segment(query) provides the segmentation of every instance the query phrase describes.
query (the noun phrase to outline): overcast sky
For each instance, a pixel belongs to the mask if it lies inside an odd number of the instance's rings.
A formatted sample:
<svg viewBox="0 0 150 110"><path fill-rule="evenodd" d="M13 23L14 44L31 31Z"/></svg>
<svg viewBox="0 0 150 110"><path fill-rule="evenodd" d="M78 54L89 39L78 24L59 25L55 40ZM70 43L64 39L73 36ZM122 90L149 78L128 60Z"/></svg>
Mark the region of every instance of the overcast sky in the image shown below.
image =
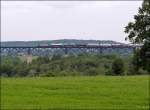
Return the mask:
<svg viewBox="0 0 150 110"><path fill-rule="evenodd" d="M65 39L85 39L108 40L112 40L121 42L125 42L125 37L127 36L124 32L124 28L128 23L128 22L133 20L133 15L137 14L138 10L142 3L142 1L85 1L31 1L1 1L1 37L2 41L19 41L42 40Z"/></svg>

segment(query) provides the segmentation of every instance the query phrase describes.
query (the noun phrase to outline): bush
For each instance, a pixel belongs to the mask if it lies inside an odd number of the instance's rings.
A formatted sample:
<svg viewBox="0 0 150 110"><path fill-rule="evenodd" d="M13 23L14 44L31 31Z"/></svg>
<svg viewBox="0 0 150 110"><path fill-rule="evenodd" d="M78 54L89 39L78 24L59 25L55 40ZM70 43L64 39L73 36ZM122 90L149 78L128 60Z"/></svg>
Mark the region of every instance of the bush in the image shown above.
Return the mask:
<svg viewBox="0 0 150 110"><path fill-rule="evenodd" d="M121 58L117 58L113 61L112 66L112 74L117 75L123 75L124 71L124 63L122 59Z"/></svg>
<svg viewBox="0 0 150 110"><path fill-rule="evenodd" d="M84 75L93 76L95 76L99 74L97 70L96 69L91 67L92 68L90 68L86 70L85 69Z"/></svg>
<svg viewBox="0 0 150 110"><path fill-rule="evenodd" d="M61 55L57 54L55 56L54 54L51 60L53 61L54 60L59 60L63 57Z"/></svg>

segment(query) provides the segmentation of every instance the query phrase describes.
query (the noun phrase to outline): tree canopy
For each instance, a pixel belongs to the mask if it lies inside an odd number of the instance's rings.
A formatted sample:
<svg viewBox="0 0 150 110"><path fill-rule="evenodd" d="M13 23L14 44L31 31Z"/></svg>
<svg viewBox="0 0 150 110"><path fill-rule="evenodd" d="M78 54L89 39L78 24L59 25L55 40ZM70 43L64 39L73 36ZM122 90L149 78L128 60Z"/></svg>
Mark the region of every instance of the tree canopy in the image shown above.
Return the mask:
<svg viewBox="0 0 150 110"><path fill-rule="evenodd" d="M134 22L130 22L129 21L128 26L125 27L125 33L126 33L130 34L126 37L126 41L128 39L130 42L135 43L142 43L143 45L141 49L136 51L140 51L135 53L138 53L139 57L138 57L141 64L140 64L142 68L146 69L150 74L150 0L144 0L141 8L139 8L138 14L134 16Z"/></svg>
<svg viewBox="0 0 150 110"><path fill-rule="evenodd" d="M129 33L128 37L125 38L128 39L132 42L135 43L144 43L148 41L150 41L150 0L144 0L142 6L142 8L139 8L138 14L134 16L134 22L130 22L129 21L128 26L125 27L125 33Z"/></svg>

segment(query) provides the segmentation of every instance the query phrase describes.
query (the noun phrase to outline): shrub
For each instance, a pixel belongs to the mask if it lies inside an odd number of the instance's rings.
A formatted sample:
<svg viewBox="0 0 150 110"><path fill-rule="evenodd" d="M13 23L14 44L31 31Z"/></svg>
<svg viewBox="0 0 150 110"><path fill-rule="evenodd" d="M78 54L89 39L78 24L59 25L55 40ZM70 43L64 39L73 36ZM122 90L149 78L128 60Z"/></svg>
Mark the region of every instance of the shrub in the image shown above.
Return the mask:
<svg viewBox="0 0 150 110"><path fill-rule="evenodd" d="M95 76L99 74L97 70L95 69L97 68L91 68L93 67L90 68L86 70L85 69L84 75L93 76Z"/></svg>
<svg viewBox="0 0 150 110"><path fill-rule="evenodd" d="M123 75L124 71L124 63L122 59L121 58L117 58L113 61L112 66L112 74L117 75Z"/></svg>

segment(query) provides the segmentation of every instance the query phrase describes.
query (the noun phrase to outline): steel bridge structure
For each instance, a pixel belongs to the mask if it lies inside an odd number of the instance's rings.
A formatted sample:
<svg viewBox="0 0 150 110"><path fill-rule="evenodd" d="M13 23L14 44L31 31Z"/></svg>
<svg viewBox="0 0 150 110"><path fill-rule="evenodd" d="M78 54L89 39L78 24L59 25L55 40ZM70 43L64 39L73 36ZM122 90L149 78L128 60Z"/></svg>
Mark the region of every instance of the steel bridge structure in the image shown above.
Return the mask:
<svg viewBox="0 0 150 110"><path fill-rule="evenodd" d="M42 46L1 46L1 55L19 55L23 54L30 55L35 55L39 56L38 52L39 53L42 53L40 54L45 55L52 52L56 51L56 50L64 52L64 54L68 54L70 50L76 49L81 50L83 52L93 52L91 53L96 52L102 54L104 50L105 51L107 49L113 50L114 49L129 49L133 51L134 49L142 47L138 45L127 45L121 44L119 45L58 45ZM45 53L47 54L44 54Z"/></svg>

